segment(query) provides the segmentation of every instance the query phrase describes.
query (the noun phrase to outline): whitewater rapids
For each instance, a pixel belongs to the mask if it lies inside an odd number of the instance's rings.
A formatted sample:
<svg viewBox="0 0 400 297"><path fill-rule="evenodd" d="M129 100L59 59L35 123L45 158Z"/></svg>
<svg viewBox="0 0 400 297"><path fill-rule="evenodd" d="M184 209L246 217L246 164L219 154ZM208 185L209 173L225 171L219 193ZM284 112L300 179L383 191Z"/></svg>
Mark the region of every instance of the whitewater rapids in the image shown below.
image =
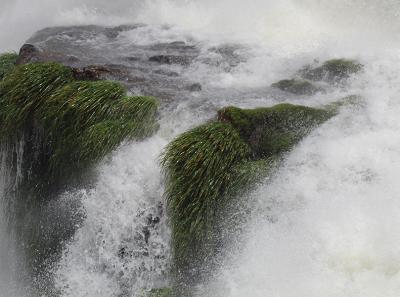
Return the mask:
<svg viewBox="0 0 400 297"><path fill-rule="evenodd" d="M127 0L97 1L6 0L0 3L0 28L17 28L13 31L0 29L0 50L16 50L35 31L46 26L91 24L112 25L141 22L152 26L147 35L126 34L124 41L150 43L194 40L205 49L229 42L245 46L243 62L231 71L199 64L194 65L184 74L200 80L204 88L218 91L218 103L212 95L201 105L213 107L197 110L191 105L197 98L190 98L175 107L175 111L161 114L161 129L157 135L141 143L125 144L98 166L99 178L94 188L64 194L82 197L87 219L72 241L66 246L64 257L56 266L55 283L65 297L96 296L111 297L137 293L140 288L166 285L167 279L169 229L164 225L157 230L152 253L163 260L156 263L157 270L139 268L143 264L134 262L122 267L113 251L143 222L134 219L139 211L148 211L162 199L162 177L158 163L160 154L167 143L176 135L209 119L219 107L230 105L245 107L268 106L282 101L269 93L264 96L257 91L280 79L287 78L304 65L316 59L321 61L331 58L355 58L365 65L365 72L351 79L346 87L329 90L327 94L304 98L287 98L285 102L315 106L328 103L347 95L360 94L365 102L361 107L343 109L340 115L323 125L306 138L287 156L282 168L250 194L254 210L230 254L213 276L214 281L199 286L197 295L213 297L303 297L397 297L400 293L400 185L400 42L400 5L398 1L351 0L251 1L228 0L174 1L170 0L136 1ZM8 285L10 260L0 259L0 285ZM3 249L9 249L13 240L0 225L0 257ZM6 224L5 213L0 211L0 224ZM154 267L154 262L144 262L144 267ZM162 30L164 24L171 24L170 30ZM20 297L22 293L14 291L14 295Z"/></svg>

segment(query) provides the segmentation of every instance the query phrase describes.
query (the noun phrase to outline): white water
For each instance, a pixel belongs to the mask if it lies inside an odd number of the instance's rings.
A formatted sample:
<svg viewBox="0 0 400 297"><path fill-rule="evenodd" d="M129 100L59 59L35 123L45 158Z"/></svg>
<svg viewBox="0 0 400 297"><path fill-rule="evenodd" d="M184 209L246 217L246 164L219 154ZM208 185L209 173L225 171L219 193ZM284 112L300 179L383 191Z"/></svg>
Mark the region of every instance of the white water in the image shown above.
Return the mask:
<svg viewBox="0 0 400 297"><path fill-rule="evenodd" d="M239 91L245 87L260 87L289 76L297 69L316 58L356 57L366 65L365 73L358 77L345 90L294 102L315 105L353 93L362 95L367 103L364 109L344 110L341 115L324 125L301 143L289 156L284 166L271 181L267 182L252 194L257 206L247 227L245 242L215 275L216 282L205 285L206 296L229 296L280 297L303 296L396 297L400 292L400 234L397 230L400 222L400 184L397 180L400 175L400 50L400 4L396 1L353 0L251 1L228 0L176 1L94 1L8 0L0 2L0 28L17 28L17 30L0 30L0 50L17 49L19 45L35 31L45 26L95 23L111 25L126 22L164 23L175 24L168 36L156 32L154 41L169 38L173 41L188 35L200 40L204 47L228 41L250 44L248 60L229 73L199 65L192 67L187 75L193 75L205 85ZM163 268L154 274L144 273L136 277L130 277L142 263L121 261L114 252L142 223L136 214L161 198L162 188L158 157L166 143L176 134L212 116L204 111L199 113L183 103L173 114L163 115L161 132L145 142L125 145L99 167L100 177L94 189L70 194L82 195L87 216L85 223L69 246L57 272L57 285L64 289L64 296L117 296L125 290L133 293L136 288L162 284L157 275ZM269 105L274 101L269 97L256 97L240 101L210 102L218 106L236 103L242 106ZM168 254L168 230L160 228L152 253ZM156 264L169 265L164 260ZM147 268L155 264L146 262Z"/></svg>

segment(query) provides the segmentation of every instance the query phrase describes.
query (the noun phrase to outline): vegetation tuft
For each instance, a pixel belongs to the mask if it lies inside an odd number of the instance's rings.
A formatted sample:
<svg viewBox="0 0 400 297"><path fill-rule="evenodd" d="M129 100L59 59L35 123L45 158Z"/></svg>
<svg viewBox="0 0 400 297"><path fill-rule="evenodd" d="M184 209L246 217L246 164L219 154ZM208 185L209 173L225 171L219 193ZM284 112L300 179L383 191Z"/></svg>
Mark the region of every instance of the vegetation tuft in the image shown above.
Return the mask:
<svg viewBox="0 0 400 297"><path fill-rule="evenodd" d="M168 206L170 211L173 233L174 256L176 265L185 267L195 265L204 253L204 246L215 247L208 241L212 241L213 229L216 224L215 210L221 202L219 198L224 192L227 186L232 183L233 176L229 174L237 164L250 157L250 151L248 145L241 139L239 134L231 125L219 122L214 122L201 126L183 134L168 145L161 164L167 169L168 184L166 189Z"/></svg>
<svg viewBox="0 0 400 297"><path fill-rule="evenodd" d="M84 168L103 157L118 146L126 138L132 139L145 137L152 133L157 127L155 119L157 108L157 103L155 99L150 97L127 97L125 88L117 82L103 81L88 82L84 81L74 81L70 68L54 63L33 63L16 67L0 84L0 122L2 126L1 136L8 137L29 127L40 132L45 149L43 159L45 172L40 172L45 178L60 177L65 173Z"/></svg>
<svg viewBox="0 0 400 297"><path fill-rule="evenodd" d="M182 134L168 145L163 156L162 165L166 173L166 198L171 221L175 271L178 279L187 279L182 282L197 280L202 271L197 268L211 265L220 252L225 240L221 238L222 234L221 226L235 229L238 217L234 215L245 211L241 199L237 199L255 183L266 177L279 161L283 153L289 150L316 126L323 123L336 113L335 106L323 109L287 104L282 104L267 108L247 109L228 107L218 111L218 120L201 126Z"/></svg>
<svg viewBox="0 0 400 297"><path fill-rule="evenodd" d="M12 71L12 70L15 66L18 56L16 53L3 53L5 54L0 54L0 80L2 80L8 73Z"/></svg>
<svg viewBox="0 0 400 297"><path fill-rule="evenodd" d="M70 185L80 182L90 167L97 161L113 150L125 140L141 139L153 133L158 128L156 118L158 103L153 97L127 97L125 88L117 82L105 81L75 81L71 69L56 63L32 63L14 67L0 82L0 143L12 145L23 138L24 150L21 162L22 168L19 173L20 184L16 193L11 196L15 201L15 216L25 223L17 228L31 267L35 272L44 271L44 265L60 251L63 241L69 240L74 229L75 224L66 232L59 230L50 236L42 237L41 230L45 227L40 227L46 219L45 212L53 197ZM31 216L37 223L30 226L27 222ZM15 156L9 158L14 160Z"/></svg>

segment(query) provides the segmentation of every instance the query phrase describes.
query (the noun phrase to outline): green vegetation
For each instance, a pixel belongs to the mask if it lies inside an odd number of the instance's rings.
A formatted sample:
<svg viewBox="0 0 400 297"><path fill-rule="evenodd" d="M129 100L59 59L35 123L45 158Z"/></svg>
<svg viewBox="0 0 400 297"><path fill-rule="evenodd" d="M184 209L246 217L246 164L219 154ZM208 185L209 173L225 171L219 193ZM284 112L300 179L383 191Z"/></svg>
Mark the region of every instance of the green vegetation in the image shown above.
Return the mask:
<svg viewBox="0 0 400 297"><path fill-rule="evenodd" d="M8 136L16 133L18 129L22 129L28 122L33 120L37 111L45 106L45 101L59 88L72 81L72 73L70 68L53 63L45 63L41 64L32 64L17 66L12 72L8 74L0 84L0 122L2 129L0 133L4 136Z"/></svg>
<svg viewBox="0 0 400 297"><path fill-rule="evenodd" d="M171 288L161 288L159 289L153 289L147 292L143 293L143 297L172 297L174 296L173 292Z"/></svg>
<svg viewBox="0 0 400 297"><path fill-rule="evenodd" d="M330 81L337 81L348 78L352 74L357 73L363 69L363 65L354 60L342 59L333 59L325 62L320 66L315 68L307 67L301 71L301 75L303 78L315 81L325 80Z"/></svg>
<svg viewBox="0 0 400 297"><path fill-rule="evenodd" d="M20 139L24 139L23 168L18 192L11 197L15 200L15 215L21 223L16 228L24 247L28 264L35 275L40 274L51 259L58 256L63 242L70 239L76 227L77 218L68 214L64 219L69 216L74 218L74 224L65 228L59 228L53 233L48 221L55 212L47 207L51 204L51 198L66 187L80 182L92 165L116 148L122 141L142 139L154 133L158 127L156 120L158 102L152 97L127 97L125 88L117 82L105 81L76 81L70 68L54 63L32 63L14 67L0 82L0 142L13 144ZM42 236L43 230L46 230L46 236Z"/></svg>
<svg viewBox="0 0 400 297"><path fill-rule="evenodd" d="M3 53L5 54L0 54L0 80L4 78L5 75L12 71L12 70L15 66L18 56L16 53Z"/></svg>
<svg viewBox="0 0 400 297"><path fill-rule="evenodd" d="M271 85L272 87L277 88L283 91L289 92L298 95L312 95L318 92L324 91L322 90L324 89L315 86L310 82L306 80L291 79L289 80L282 80L278 82Z"/></svg>
<svg viewBox="0 0 400 297"><path fill-rule="evenodd" d="M238 130L241 136L249 145L255 158L265 158L291 149L297 142L314 128L328 119L332 116L332 112L328 110L288 104L280 104L272 107L252 109L247 110L234 107L228 107L219 111L219 120L230 123L234 128Z"/></svg>
<svg viewBox="0 0 400 297"><path fill-rule="evenodd" d="M334 115L336 111L333 107L329 110L287 104L281 104L269 108L243 109L230 106L219 111L217 121L208 123L182 134L169 144L163 156L162 164L167 176L166 197L171 221L175 271L178 278L199 279L199 267L210 265L221 250L221 226L235 226L236 215L242 211L243 202L239 197L253 185L267 176L279 161L283 153L289 150L308 133L314 128Z"/></svg>
<svg viewBox="0 0 400 297"><path fill-rule="evenodd" d="M204 248L207 244L211 249L216 246L209 243L212 241L213 229L216 224L214 214L220 202L219 198L224 192L226 187L231 184L234 177L230 174L233 167L244 160L250 158L250 151L248 146L240 137L239 133L229 124L217 122L201 126L183 134L171 143L167 148L162 162L167 171L168 184L166 189L168 206L170 210L173 233L173 239L175 262L179 267L194 266L204 252Z"/></svg>
<svg viewBox="0 0 400 297"><path fill-rule="evenodd" d="M101 158L114 149L125 139L134 139L146 137L158 129L155 119L158 104L155 99L150 97L127 97L125 88L117 82L103 81L88 82L84 81L74 81L70 68L54 63L33 63L16 67L0 84L0 122L2 126L1 134L2 138L11 137L20 131L32 129L39 131L45 148L43 152L43 162L41 175L45 178L60 177L73 171L83 169Z"/></svg>

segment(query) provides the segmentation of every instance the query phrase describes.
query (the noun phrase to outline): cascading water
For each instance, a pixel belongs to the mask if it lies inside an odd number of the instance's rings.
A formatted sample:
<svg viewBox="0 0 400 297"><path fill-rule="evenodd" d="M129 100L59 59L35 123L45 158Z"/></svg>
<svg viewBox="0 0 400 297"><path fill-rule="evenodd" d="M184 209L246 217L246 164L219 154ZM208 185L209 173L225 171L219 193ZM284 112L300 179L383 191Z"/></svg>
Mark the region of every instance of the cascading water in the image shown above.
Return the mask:
<svg viewBox="0 0 400 297"><path fill-rule="evenodd" d="M361 107L344 108L338 116L323 125L300 143L286 158L282 167L248 196L254 210L250 215L220 268L213 275L213 280L199 287L198 294L202 296L369 296L396 296L400 291L399 237L396 233L399 190L396 179L399 174L400 140L398 136L400 104L399 20L400 6L397 1L345 0L323 1L310 0L260 1L171 1L156 0L141 2L124 0L116 1L39 1L39 5L32 5L29 0L0 2L0 27L18 27L17 34L0 29L0 50L15 49L36 30L46 26L91 24L110 25L139 22L151 25L122 32L114 42L91 36L70 42L82 47L91 46L113 62L115 58L109 49L115 47L118 54L132 55L131 45L146 46L179 41L195 46L199 53L193 64L184 69L168 64L164 70L178 73L187 80L201 82L202 92L186 95L160 110L160 131L154 136L142 142L125 143L96 167L98 175L94 184L63 193L58 201L81 200L85 219L71 242L66 244L61 261L54 264L54 284L62 296L140 296L143 289L167 286L170 261L169 230L162 197L164 192L159 157L167 143L180 133L211 118L220 107L232 105L243 107L269 106L282 101L318 107L350 94L360 94L364 100ZM283 96L269 89L271 83L290 76L303 66L316 59L321 61L334 57L358 58L366 67L363 72L343 86L328 87L327 93L309 97ZM18 291L21 284L10 284L13 279L8 270L19 266L16 243L8 227L7 201L4 192L15 182L2 153L0 173L0 287L0 296L30 296ZM160 85L160 91L169 90L169 85Z"/></svg>

